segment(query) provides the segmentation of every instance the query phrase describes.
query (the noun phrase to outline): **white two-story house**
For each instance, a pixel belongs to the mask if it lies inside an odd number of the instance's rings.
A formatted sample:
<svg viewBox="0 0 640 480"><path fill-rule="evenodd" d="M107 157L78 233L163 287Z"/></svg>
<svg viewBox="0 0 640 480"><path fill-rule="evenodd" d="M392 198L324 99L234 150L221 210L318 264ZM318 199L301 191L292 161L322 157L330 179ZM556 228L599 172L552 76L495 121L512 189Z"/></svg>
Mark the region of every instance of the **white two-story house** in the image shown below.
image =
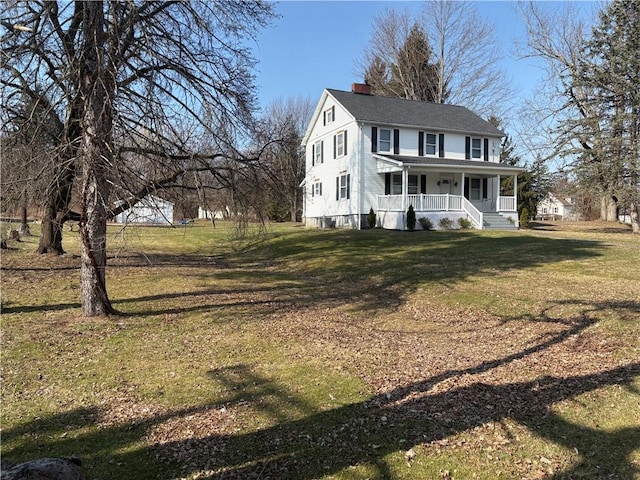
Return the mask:
<svg viewBox="0 0 640 480"><path fill-rule="evenodd" d="M441 218L447 217L455 224L458 218L467 218L478 228L516 228L518 224L517 205L517 175L525 169L499 163L502 132L464 107L371 95L369 86L354 84L351 92L329 89L324 90L303 140L306 151L306 174L304 182L304 220L307 226L366 228L368 214L372 208L376 214L378 226L388 229L406 229L406 211L412 205L417 218L428 217L436 227ZM505 195L500 189L501 179L512 176L513 191Z"/></svg>

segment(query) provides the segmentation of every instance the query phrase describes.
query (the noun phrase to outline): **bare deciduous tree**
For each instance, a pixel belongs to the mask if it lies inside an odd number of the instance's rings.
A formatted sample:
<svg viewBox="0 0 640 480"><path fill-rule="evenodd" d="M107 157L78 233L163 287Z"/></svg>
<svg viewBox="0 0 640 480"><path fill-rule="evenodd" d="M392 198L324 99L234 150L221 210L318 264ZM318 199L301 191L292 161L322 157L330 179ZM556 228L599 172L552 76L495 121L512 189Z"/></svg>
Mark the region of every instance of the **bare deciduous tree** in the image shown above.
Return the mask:
<svg viewBox="0 0 640 480"><path fill-rule="evenodd" d="M511 92L505 73L498 67L501 57L501 51L493 33L495 27L482 20L472 5L466 2L456 2L438 0L424 2L423 13L414 19L407 10L401 13L394 10L388 10L374 19L371 40L365 51L360 71L363 76L379 94L462 105L488 118L491 114L504 118L503 111ZM416 41L423 35L424 41Z"/></svg>
<svg viewBox="0 0 640 480"><path fill-rule="evenodd" d="M279 140L271 143L262 165L265 182L267 186L266 193L268 197L267 202L272 211L271 216L281 220L287 217L292 221L297 221L302 208L302 198L300 185L304 178L305 172L305 156L301 144L306 128L311 118L315 106L311 100L307 98L298 97L276 100L267 107L261 127L261 131L256 133L256 138L259 143L266 144L270 138Z"/></svg>
<svg viewBox="0 0 640 480"><path fill-rule="evenodd" d="M72 2L8 3L3 5L2 17L8 28L3 38L2 84L8 93L4 99L4 107L8 109L25 95L59 121L60 128L52 158L55 165L45 217L52 226L56 240L71 203L71 191L77 171L81 171L82 306L86 316L112 313L105 283L106 255L106 221L114 212L111 193L118 181L145 157L148 165L164 165L168 170L152 168L131 182L132 190L124 182L116 187L135 200L155 189L172 185L188 172L214 171L228 159L240 164L253 162L259 152L247 152L239 147L238 137L251 123L254 104L251 69L254 63L246 42L272 17L272 5L265 2L102 1L88 2L77 0ZM206 136L215 139L208 152L196 151L194 139ZM190 136L184 137L184 125L193 126ZM224 131L218 132L212 126L224 125ZM25 122L32 123L34 116L29 115Z"/></svg>
<svg viewBox="0 0 640 480"><path fill-rule="evenodd" d="M498 67L502 53L494 33L496 27L481 19L473 5L468 2L455 2L444 0L424 2L423 20L434 55L433 62L436 68L437 84L434 100L438 103L448 103L462 105L485 117L492 115L504 117L502 110L511 93L505 72Z"/></svg>

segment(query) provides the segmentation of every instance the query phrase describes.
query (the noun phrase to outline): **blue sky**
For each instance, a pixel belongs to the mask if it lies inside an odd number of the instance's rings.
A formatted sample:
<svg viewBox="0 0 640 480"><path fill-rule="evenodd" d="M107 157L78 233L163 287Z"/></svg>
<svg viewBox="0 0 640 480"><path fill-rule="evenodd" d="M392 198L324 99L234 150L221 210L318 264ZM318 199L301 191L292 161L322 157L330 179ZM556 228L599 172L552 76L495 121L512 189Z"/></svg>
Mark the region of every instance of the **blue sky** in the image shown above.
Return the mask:
<svg viewBox="0 0 640 480"><path fill-rule="evenodd" d="M320 98L323 88L350 89L352 83L362 81L357 74L357 63L370 39L373 19L386 9L408 10L418 13L423 7L423 1L281 1L275 7L281 17L259 34L254 54L258 60L257 82L260 105L265 107L275 100L293 97L309 97L314 103ZM510 77L518 97L528 98L542 73L531 59L518 60L516 56L514 42L526 40L524 24L511 1L480 1L475 3L476 9L485 20L495 25L497 38L504 46L504 60L501 66ZM582 2L583 10L591 12L598 4L594 2ZM557 9L563 7L555 2L544 2L544 8Z"/></svg>

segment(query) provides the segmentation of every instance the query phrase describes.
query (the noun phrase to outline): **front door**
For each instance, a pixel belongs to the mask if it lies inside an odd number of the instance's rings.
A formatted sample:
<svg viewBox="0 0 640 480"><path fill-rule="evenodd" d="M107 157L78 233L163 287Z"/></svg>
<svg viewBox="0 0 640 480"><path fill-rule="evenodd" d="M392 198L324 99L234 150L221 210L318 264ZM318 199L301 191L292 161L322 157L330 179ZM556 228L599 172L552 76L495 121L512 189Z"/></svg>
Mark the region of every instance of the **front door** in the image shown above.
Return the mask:
<svg viewBox="0 0 640 480"><path fill-rule="evenodd" d="M440 191L440 194L450 194L452 193L453 183L453 177L449 176L441 176L439 181L438 183Z"/></svg>

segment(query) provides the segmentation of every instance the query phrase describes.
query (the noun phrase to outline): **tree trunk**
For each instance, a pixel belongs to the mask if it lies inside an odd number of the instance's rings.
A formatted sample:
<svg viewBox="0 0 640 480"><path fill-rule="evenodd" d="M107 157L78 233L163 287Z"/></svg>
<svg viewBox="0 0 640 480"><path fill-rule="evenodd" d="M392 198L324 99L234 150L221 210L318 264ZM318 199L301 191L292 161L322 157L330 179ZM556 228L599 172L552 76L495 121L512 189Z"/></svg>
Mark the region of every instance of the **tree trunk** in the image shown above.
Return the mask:
<svg viewBox="0 0 640 480"><path fill-rule="evenodd" d="M41 233L39 241L39 245L36 253L43 254L51 253L59 255L63 255L65 252L62 246L62 233L63 223L61 220L61 215L56 215L55 208L48 203L45 208L44 215L42 219L41 229Z"/></svg>
<svg viewBox="0 0 640 480"><path fill-rule="evenodd" d="M75 168L70 161L57 169L54 175L54 183L48 196L43 215L41 229L41 234L38 248L36 252L41 254L52 253L59 255L66 253L62 246L62 233L64 224L70 217L69 209L73 180L75 176Z"/></svg>
<svg viewBox="0 0 640 480"><path fill-rule="evenodd" d="M640 220L639 205L635 202L631 202L630 207L630 215L632 230L633 234L640 234Z"/></svg>
<svg viewBox="0 0 640 480"><path fill-rule="evenodd" d="M102 0L84 3L84 61L82 65L82 85L81 89L84 106L81 124L82 128L83 208L81 226L82 251L81 258L81 297L84 316L97 316L115 313L108 297L106 286L106 238L107 206L110 190L107 173L112 155L111 140L112 133L111 96L113 82L109 77L105 57L104 6Z"/></svg>
<svg viewBox="0 0 640 480"><path fill-rule="evenodd" d="M601 208L600 219L611 222L618 222L617 207L617 203L615 198L611 194L605 193L601 196Z"/></svg>

